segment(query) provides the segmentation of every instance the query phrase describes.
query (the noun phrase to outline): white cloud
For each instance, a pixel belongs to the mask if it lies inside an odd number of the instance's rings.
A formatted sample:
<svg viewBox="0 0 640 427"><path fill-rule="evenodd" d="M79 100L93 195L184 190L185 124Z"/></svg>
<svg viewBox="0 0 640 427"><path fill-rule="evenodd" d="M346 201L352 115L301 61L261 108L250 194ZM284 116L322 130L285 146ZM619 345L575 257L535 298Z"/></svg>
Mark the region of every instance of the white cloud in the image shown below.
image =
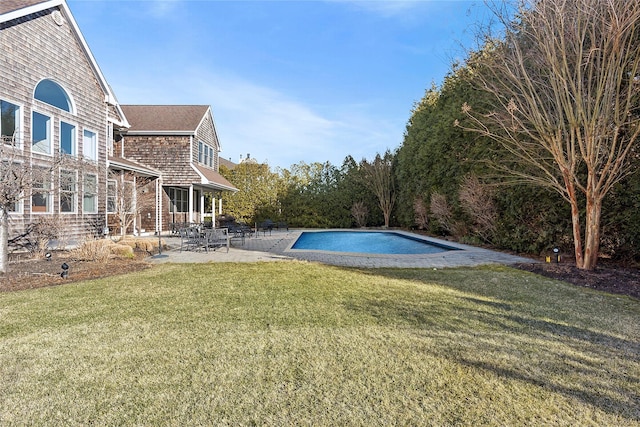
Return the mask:
<svg viewBox="0 0 640 427"><path fill-rule="evenodd" d="M353 154L355 158L376 154L367 152L383 138L380 123L367 115L363 105L313 107L272 89L233 77L225 77L208 72L194 71L183 79L189 83L189 97L212 105L223 150L223 157L237 160L240 154L249 154L260 161L266 161L275 166L288 167L303 160L307 162L323 162L329 160L334 164L341 163L346 155Z"/></svg>
<svg viewBox="0 0 640 427"><path fill-rule="evenodd" d="M120 101L124 104L198 104L211 105L222 148L221 156L235 161L248 153L259 161L267 161L271 166L287 168L301 161L309 163L329 161L339 167L346 156L351 155L358 161L364 157L371 158L378 152L397 147L401 141L404 122L394 124L379 117L378 108L365 103L315 106L295 99L281 92L232 76L226 76L201 69L183 70L179 78L170 80L154 74L133 76L127 73L125 83L114 88ZM145 83L131 86L130 81Z"/></svg>

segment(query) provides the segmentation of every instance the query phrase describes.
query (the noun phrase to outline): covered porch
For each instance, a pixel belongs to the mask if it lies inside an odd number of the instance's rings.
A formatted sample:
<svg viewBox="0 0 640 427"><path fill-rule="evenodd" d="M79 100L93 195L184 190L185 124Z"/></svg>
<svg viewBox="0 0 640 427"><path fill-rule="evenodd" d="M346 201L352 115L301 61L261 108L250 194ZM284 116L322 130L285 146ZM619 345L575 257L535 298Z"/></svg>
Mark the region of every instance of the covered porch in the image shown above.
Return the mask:
<svg viewBox="0 0 640 427"><path fill-rule="evenodd" d="M156 233L159 229L156 219L160 213L160 204L158 203L161 185L161 172L125 158L109 156L108 161L106 206L107 211L105 229L111 235L142 235L146 233Z"/></svg>
<svg viewBox="0 0 640 427"><path fill-rule="evenodd" d="M165 186L164 190L169 202L169 207L162 229L175 234L179 229L195 225L201 225L208 228L216 228L216 217L223 214L222 193L226 191L238 191L230 182L217 172L194 164L193 168L200 177L200 181L191 183L185 186Z"/></svg>

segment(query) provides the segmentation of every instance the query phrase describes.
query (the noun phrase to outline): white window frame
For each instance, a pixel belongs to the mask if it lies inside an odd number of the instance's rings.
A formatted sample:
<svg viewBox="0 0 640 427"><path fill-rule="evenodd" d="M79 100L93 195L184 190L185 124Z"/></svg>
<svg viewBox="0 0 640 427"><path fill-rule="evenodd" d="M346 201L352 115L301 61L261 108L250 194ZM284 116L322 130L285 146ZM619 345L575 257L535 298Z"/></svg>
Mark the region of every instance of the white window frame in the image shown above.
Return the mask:
<svg viewBox="0 0 640 427"><path fill-rule="evenodd" d="M42 191L36 191L41 188L36 186L40 184L40 180L33 180L31 187L31 195L30 199L31 205L31 214L49 214L53 212L53 194L52 190L53 186L51 174L49 174L49 180L42 180ZM36 194L44 194L43 200L44 199L46 203L45 210L34 210L34 199L33 199Z"/></svg>
<svg viewBox="0 0 640 427"><path fill-rule="evenodd" d="M98 179L97 175L93 174L86 174L83 178L83 200L82 205L83 213L94 214L98 212ZM88 181L91 176L94 180L94 184L95 188L91 189ZM87 209L87 204L91 199L93 204L93 209Z"/></svg>
<svg viewBox="0 0 640 427"><path fill-rule="evenodd" d="M77 212L77 201L78 189L77 172L72 170L61 170L59 178L60 179L59 190L59 209L60 213L65 214L72 214ZM64 200L63 196L68 195L70 201L69 203L71 210L63 210ZM71 178L71 185L69 189L65 189L65 182L63 176L65 174Z"/></svg>
<svg viewBox="0 0 640 427"><path fill-rule="evenodd" d="M116 179L107 179L107 186L106 207L107 213L117 213L117 206L118 190L117 186L118 182Z"/></svg>
<svg viewBox="0 0 640 427"><path fill-rule="evenodd" d="M83 155L84 159L89 160L96 162L98 161L98 133L88 129L84 129L82 134L83 142ZM91 134L93 138L87 138L87 133Z"/></svg>
<svg viewBox="0 0 640 427"><path fill-rule="evenodd" d="M169 187L169 194L170 204L169 208L171 213L189 213L189 190L187 189L176 187Z"/></svg>
<svg viewBox="0 0 640 427"><path fill-rule="evenodd" d="M22 215L24 212L24 202L23 197L24 199L24 193L21 193L19 200L15 202L13 210L9 210L9 215Z"/></svg>
<svg viewBox="0 0 640 427"><path fill-rule="evenodd" d="M8 133L3 137L3 133L8 132L4 129L2 129L2 123L0 119L0 137L3 143L10 144L13 142L13 145L18 148L22 148L22 139L23 107L21 104L2 98L0 101L0 106L2 102L13 105L17 108L14 119L15 125L11 136L14 138L13 141L10 139Z"/></svg>
<svg viewBox="0 0 640 427"><path fill-rule="evenodd" d="M77 127L75 124L68 122L64 120L59 120L59 139L60 137L59 145L60 153L75 157L77 154ZM71 129L71 136L70 134L71 139L70 144L71 142L70 152L63 152L63 125L68 125Z"/></svg>
<svg viewBox="0 0 640 427"><path fill-rule="evenodd" d="M24 168L24 162L7 159L0 159L0 168L2 168L2 179L10 179L12 170L16 169L20 169ZM14 204L13 208L9 209L8 212L10 214L23 214L24 205L23 201L25 196L24 191L25 190L21 190L17 196L18 200ZM11 194L14 189L8 189ZM13 164L13 166L9 166L9 162Z"/></svg>
<svg viewBox="0 0 640 427"><path fill-rule="evenodd" d="M51 115L42 113L34 109L32 112L31 139L32 137L31 148L31 152L34 153L46 155L51 156L53 151L53 134L52 130L53 126L53 118ZM36 114L48 118L45 131L46 133L46 138L38 141L37 143L34 143L35 139L34 134L35 126L34 126ZM42 143L40 142L47 140L47 145L48 151L44 151L36 147Z"/></svg>
<svg viewBox="0 0 640 427"><path fill-rule="evenodd" d="M51 78L46 78L39 81L34 88L33 96L34 100L44 103L53 107L59 110L74 114L76 110L74 101L69 91L59 83ZM50 83L53 87L59 91L59 95L63 96L65 101L65 108L62 108L60 105L56 105L55 100L37 96L38 88L45 82ZM44 93L49 96L51 93L50 91L49 93Z"/></svg>

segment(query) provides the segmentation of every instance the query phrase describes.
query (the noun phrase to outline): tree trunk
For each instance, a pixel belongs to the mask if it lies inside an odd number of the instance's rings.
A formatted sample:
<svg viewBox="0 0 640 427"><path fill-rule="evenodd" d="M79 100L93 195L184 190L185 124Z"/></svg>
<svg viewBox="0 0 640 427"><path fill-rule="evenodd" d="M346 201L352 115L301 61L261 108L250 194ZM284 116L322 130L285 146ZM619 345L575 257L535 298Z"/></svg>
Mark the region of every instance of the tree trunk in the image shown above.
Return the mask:
<svg viewBox="0 0 640 427"><path fill-rule="evenodd" d="M595 200L588 198L586 209L585 235L584 252L584 258L582 268L586 270L593 270L596 266L598 258L600 239L601 206L601 200L597 198Z"/></svg>
<svg viewBox="0 0 640 427"><path fill-rule="evenodd" d="M384 228L389 228L390 218L390 211L387 207L386 209L383 209L384 223L385 223Z"/></svg>
<svg viewBox="0 0 640 427"><path fill-rule="evenodd" d="M0 274L6 273L8 268L8 250L9 224L9 220L8 213L4 209L0 208Z"/></svg>
<svg viewBox="0 0 640 427"><path fill-rule="evenodd" d="M571 208L572 226L573 231L574 249L576 265L580 269L584 268L584 262L581 231L580 220L580 212L578 202L576 195L575 188L571 182L565 178L565 182L567 193Z"/></svg>

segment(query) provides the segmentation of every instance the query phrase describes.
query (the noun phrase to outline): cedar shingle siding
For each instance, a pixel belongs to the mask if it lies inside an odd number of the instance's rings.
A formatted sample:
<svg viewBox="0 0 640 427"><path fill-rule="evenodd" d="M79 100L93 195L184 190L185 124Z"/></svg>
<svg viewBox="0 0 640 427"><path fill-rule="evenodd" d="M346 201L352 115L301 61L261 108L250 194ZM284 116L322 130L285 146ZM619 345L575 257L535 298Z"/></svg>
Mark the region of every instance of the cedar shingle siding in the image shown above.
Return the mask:
<svg viewBox="0 0 640 427"><path fill-rule="evenodd" d="M139 135L127 136L124 139L124 157L133 160L142 164L149 165L163 173L163 184L167 186L180 185L188 185L193 182L200 179L196 173L190 166L190 143L191 137L187 136ZM116 151L120 150L122 141L115 144Z"/></svg>
<svg viewBox="0 0 640 427"><path fill-rule="evenodd" d="M90 172L86 162L76 162L77 184L75 212L61 214L60 189L56 183L59 171L54 174L50 212L34 213L31 204L31 194L25 194L21 212L10 213L11 237L42 219L63 224L61 233L68 239L101 234L105 225L112 226L119 213L110 212L107 218L107 181L113 183L113 173L130 182L135 179L141 193L134 200L149 200L144 205L131 208L137 219L125 231L155 231L159 206L155 204L156 178L163 177L162 229L167 230L170 221L202 220L203 208L199 206L201 194L236 190L232 185L218 173L218 153L220 148L210 107L206 105L154 106L120 106L90 52L64 0L0 0L0 100L19 106L20 113L20 136L23 144L22 161L36 165L52 164L52 156L32 151L32 118L34 111L51 118L50 141L53 153L59 152L61 145L61 122L67 123L66 130L75 129L75 149L78 156L83 154L83 137L85 129L95 134L97 142L97 163L91 163ZM71 100L71 112L34 99L34 88L44 79L53 81L63 89ZM181 219L169 213L168 191L171 187L192 189L194 212L181 213ZM83 177L90 173L97 176L97 213L83 213ZM207 151L208 158L213 158L211 165L198 162L200 140L212 149ZM115 206L115 197L111 192L110 205Z"/></svg>
<svg viewBox="0 0 640 427"><path fill-rule="evenodd" d="M22 106L22 133L25 156L31 155L31 119L33 110L52 117L52 138L54 150L59 149L61 119L76 126L77 153L83 153L83 130L89 130L97 134L99 164L106 164L106 146L108 125L105 104L105 94L72 26L58 6L0 24L0 99ZM104 222L105 200L105 171L98 175L98 214L82 214L82 174L78 176L79 188L76 212L60 214L59 198L54 191L52 217L56 215L63 219L66 236L79 237L100 228ZM72 99L75 109L74 113L63 111L33 98L34 88L42 79L50 79L61 85ZM23 229L25 225L45 215L31 213L30 196L24 199L24 215L11 214L11 230L13 234ZM1 1L0 13L10 11L10 7L28 6L40 2L34 1ZM33 162L46 162L52 158L34 153Z"/></svg>

